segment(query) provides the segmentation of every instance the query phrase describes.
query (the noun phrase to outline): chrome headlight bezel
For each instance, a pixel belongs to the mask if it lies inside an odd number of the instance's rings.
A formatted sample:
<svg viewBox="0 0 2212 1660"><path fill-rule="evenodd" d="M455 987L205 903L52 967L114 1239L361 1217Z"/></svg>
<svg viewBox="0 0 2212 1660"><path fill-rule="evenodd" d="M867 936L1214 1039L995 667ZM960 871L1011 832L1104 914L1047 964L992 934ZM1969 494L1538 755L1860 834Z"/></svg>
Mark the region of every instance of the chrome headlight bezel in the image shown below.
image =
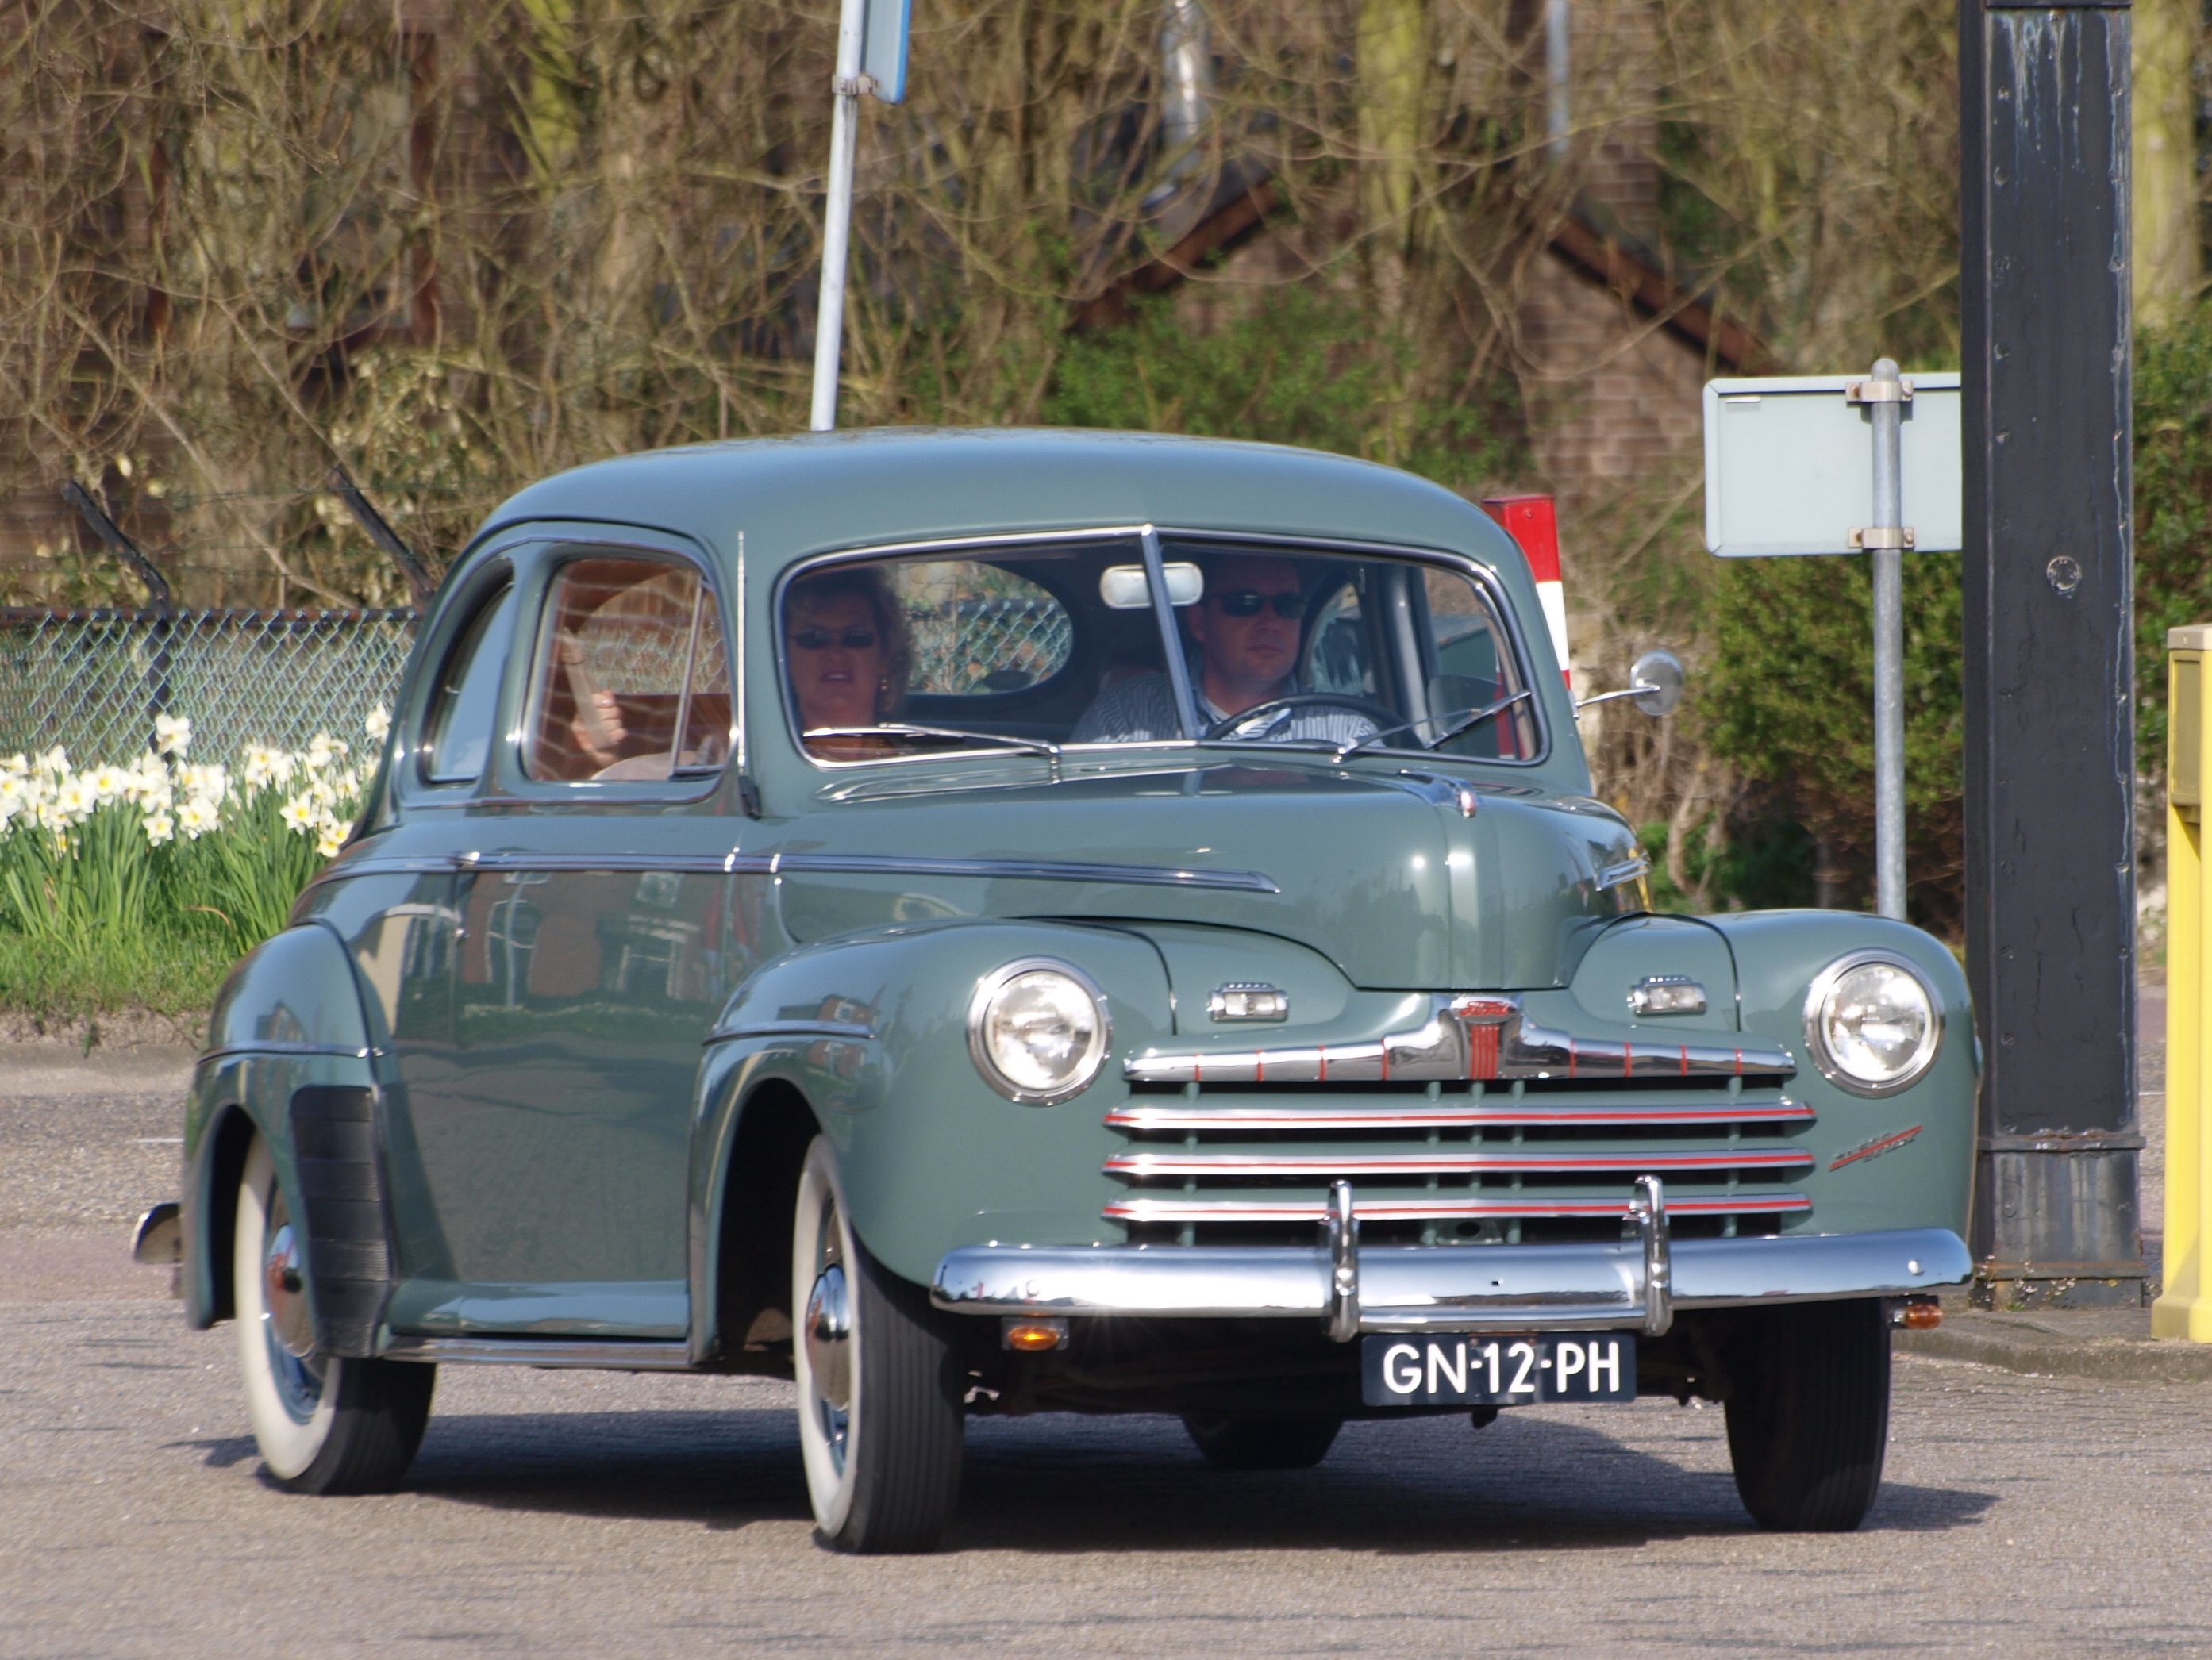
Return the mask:
<svg viewBox="0 0 2212 1660"><path fill-rule="evenodd" d="M1926 974L1918 966L1894 951L1872 948L1848 953L1828 964L1811 982L1802 1012L1807 1051L1822 1075L1838 1087L1862 1097L1881 1099L1899 1094L1921 1081L1933 1067L1942 1049L1948 1018L1943 1001ZM1857 970L1875 964L1902 972L1918 986L1931 1011L1929 1033L1913 1064L1890 1081L1870 1081L1846 1070L1830 1051L1825 1034L1826 1007L1846 976Z"/></svg>
<svg viewBox="0 0 2212 1660"><path fill-rule="evenodd" d="M1018 1104L1049 1106L1073 1098L1097 1080L1112 1048L1112 1021L1107 997L1091 978L1072 964L1058 959L1034 955L1010 961L981 978L970 1000L967 1020L968 1045L971 1058L980 1075L996 1093ZM1035 1090L1021 1085L1000 1070L987 1039L987 1022L997 998L1018 978L1036 972L1049 972L1067 979L1089 998L1095 1015L1093 1035L1067 1081L1048 1090Z"/></svg>

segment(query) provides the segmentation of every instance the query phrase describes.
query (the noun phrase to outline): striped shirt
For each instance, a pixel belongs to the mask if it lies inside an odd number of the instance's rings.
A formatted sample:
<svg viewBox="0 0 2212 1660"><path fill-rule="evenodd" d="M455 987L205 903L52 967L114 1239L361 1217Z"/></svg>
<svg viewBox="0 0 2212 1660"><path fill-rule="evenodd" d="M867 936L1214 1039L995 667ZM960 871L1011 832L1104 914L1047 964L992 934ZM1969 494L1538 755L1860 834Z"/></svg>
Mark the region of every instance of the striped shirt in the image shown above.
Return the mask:
<svg viewBox="0 0 2212 1660"><path fill-rule="evenodd" d="M1079 721L1068 742L1074 743L1133 742L1176 739L1182 736L1171 685L1164 672L1154 671L1122 681L1103 692ZM1344 707L1313 706L1278 712L1273 723L1251 736L1271 742L1320 741L1336 744L1352 743L1377 732L1374 721ZM1194 682L1193 688L1201 721L1207 727L1228 718ZM1290 695L1302 688L1287 681L1280 695Z"/></svg>

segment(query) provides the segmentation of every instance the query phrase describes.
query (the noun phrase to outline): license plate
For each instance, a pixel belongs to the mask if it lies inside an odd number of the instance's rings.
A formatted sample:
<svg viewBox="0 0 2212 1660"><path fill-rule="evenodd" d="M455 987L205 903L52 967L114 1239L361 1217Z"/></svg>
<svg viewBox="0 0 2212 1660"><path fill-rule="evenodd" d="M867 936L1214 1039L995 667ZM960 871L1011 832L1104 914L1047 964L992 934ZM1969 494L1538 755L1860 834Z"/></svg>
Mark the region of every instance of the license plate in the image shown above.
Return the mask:
<svg viewBox="0 0 2212 1660"><path fill-rule="evenodd" d="M1370 1406L1510 1405L1545 1403L1632 1402L1636 1397L1636 1340L1632 1335L1603 1333L1583 1336L1474 1336L1459 1334L1369 1336L1363 1339L1363 1399Z"/></svg>

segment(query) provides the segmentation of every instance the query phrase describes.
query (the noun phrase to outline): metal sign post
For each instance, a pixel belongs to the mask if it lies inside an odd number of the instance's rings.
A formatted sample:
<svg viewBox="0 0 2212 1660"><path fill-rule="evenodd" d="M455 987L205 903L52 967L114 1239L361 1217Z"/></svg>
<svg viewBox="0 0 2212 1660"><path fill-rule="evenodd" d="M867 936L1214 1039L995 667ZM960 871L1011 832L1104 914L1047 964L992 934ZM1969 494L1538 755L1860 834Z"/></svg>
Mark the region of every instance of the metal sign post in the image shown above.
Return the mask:
<svg viewBox="0 0 2212 1660"><path fill-rule="evenodd" d="M1895 362L1883 358L1867 378L1805 377L1712 381L1705 389L1706 540L1710 551L1726 557L1868 552L1872 555L1877 912L1900 920L1905 916L1905 803L1901 561L1904 550L1949 551L1961 546L1959 375L1902 377ZM1916 524L1904 523L1909 497Z"/></svg>
<svg viewBox="0 0 2212 1660"><path fill-rule="evenodd" d="M810 426L811 431L832 431L836 424L857 130L857 99L865 93L890 104L903 100L911 0L842 0L833 95L831 150L827 187Z"/></svg>
<svg viewBox="0 0 2212 1660"><path fill-rule="evenodd" d="M1871 558L1873 630L1876 827L1876 911L1883 917L1901 920L1905 917L1905 799L1901 565L1903 549L1910 544L1902 514L1901 412L1908 391L1893 360L1878 360L1870 378L1852 392L1853 401L1869 406L1873 437L1871 524L1858 536Z"/></svg>

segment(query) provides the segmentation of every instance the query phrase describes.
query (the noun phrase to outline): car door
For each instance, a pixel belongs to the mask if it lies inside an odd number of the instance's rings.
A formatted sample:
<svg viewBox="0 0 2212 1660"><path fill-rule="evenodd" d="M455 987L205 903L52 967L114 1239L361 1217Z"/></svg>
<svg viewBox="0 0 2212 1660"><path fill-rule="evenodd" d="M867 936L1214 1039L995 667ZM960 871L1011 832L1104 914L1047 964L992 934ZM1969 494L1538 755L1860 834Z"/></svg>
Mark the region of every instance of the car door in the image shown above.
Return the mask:
<svg viewBox="0 0 2212 1660"><path fill-rule="evenodd" d="M452 1069L438 1089L411 1092L410 1114L448 1260L446 1281L409 1286L394 1305L415 1331L680 1336L687 1328L685 1216L691 1094L708 1026L753 958L751 919L733 908L734 882L725 872L736 835L723 801L732 714L722 589L696 548L643 537L636 544L549 543L532 560L520 593L507 713L489 785L471 807L453 900L461 922L452 965Z"/></svg>

